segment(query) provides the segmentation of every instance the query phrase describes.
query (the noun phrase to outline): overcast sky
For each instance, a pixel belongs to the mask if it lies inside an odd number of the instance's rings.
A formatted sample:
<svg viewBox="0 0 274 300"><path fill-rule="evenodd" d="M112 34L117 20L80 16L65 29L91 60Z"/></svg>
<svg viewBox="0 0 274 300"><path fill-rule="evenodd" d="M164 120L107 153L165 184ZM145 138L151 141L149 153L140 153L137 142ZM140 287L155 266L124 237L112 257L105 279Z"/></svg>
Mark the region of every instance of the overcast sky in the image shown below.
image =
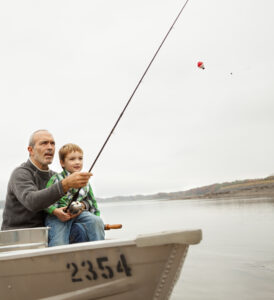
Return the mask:
<svg viewBox="0 0 274 300"><path fill-rule="evenodd" d="M274 17L274 1L270 0L190 0L144 80L93 170L92 185L96 196L100 197L177 191L214 183L241 179L265 177L274 173L274 142L273 138L274 118ZM1 114L0 197L4 197L9 176L13 169L28 158L27 145L30 134L37 129L45 128L52 132L56 140L58 150L64 143L73 142L78 144L84 149L85 161L84 170L88 170L103 143L164 36L184 3L180 0L147 0L37 1L18 1L5 0L0 2L0 82ZM51 168L60 171L57 154ZM197 61L204 61L206 70L197 69Z"/></svg>

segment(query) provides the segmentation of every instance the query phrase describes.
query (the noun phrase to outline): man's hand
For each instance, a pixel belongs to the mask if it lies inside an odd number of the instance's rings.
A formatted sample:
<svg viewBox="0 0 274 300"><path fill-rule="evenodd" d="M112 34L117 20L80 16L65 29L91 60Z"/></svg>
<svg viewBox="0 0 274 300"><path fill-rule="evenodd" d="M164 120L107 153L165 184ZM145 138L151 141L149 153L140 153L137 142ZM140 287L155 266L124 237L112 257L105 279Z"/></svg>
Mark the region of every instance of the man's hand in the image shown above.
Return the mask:
<svg viewBox="0 0 274 300"><path fill-rule="evenodd" d="M86 185L88 185L87 184L89 180L92 175L92 173L88 172L75 172L73 173L61 181L62 182L62 186L65 193L71 188L80 188Z"/></svg>
<svg viewBox="0 0 274 300"><path fill-rule="evenodd" d="M54 209L53 214L54 215L60 220L60 221L65 222L71 219L71 215L70 214L65 212L64 209L65 211L66 207L60 207L62 208L58 208Z"/></svg>

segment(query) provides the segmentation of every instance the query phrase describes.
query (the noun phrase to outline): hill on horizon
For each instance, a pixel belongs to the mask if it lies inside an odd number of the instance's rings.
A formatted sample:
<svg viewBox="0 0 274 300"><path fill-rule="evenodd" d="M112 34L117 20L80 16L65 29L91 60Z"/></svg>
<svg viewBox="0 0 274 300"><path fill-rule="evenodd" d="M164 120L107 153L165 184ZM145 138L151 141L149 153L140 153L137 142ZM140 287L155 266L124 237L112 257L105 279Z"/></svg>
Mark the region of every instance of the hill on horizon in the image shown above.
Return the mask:
<svg viewBox="0 0 274 300"><path fill-rule="evenodd" d="M145 195L121 196L110 197L106 198L97 198L98 200L105 201L137 200L145 200L160 199L175 200L184 199L205 198L224 197L241 196L256 196L260 195L265 196L274 196L274 174L265 178L257 179L252 179L238 180L231 182L217 183L205 186L194 188L184 191L172 192L168 193L164 192L160 192L155 194Z"/></svg>

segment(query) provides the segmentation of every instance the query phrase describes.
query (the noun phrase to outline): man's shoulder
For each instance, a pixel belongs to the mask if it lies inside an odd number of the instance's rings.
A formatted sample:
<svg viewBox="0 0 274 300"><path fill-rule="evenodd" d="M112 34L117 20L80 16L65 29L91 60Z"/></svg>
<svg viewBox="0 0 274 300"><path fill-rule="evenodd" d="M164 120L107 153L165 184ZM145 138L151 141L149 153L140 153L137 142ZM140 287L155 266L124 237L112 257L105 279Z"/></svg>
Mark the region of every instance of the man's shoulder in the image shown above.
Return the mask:
<svg viewBox="0 0 274 300"><path fill-rule="evenodd" d="M15 168L12 173L12 175L13 177L21 174L24 175L32 175L36 176L38 171L38 170L29 160L25 162L24 162L20 165ZM57 174L55 171L51 170L49 170L48 174L49 178Z"/></svg>
<svg viewBox="0 0 274 300"><path fill-rule="evenodd" d="M14 171L16 170L27 169L25 170L35 171L35 168L33 164L28 160L27 161L22 163L14 169Z"/></svg>
<svg viewBox="0 0 274 300"><path fill-rule="evenodd" d="M13 171L13 173L23 172L26 171L33 172L33 169L29 166L28 162L25 162L15 168Z"/></svg>
<svg viewBox="0 0 274 300"><path fill-rule="evenodd" d="M25 180L27 179L34 178L34 171L30 168L26 162L18 166L12 171L9 182L15 182Z"/></svg>

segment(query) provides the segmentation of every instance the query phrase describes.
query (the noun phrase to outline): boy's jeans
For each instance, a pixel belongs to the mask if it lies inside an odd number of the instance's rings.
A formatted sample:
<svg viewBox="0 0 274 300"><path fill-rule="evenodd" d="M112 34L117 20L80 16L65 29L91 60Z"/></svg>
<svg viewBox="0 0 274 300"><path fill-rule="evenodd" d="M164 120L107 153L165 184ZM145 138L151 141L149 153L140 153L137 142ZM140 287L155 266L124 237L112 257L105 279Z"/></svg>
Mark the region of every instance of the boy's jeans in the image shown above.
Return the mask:
<svg viewBox="0 0 274 300"><path fill-rule="evenodd" d="M49 231L49 246L56 246L60 245L69 244L70 240L69 241L71 230L72 224L77 225L75 224L79 223L79 227L81 227L85 229L87 236L87 241L91 241L104 240L105 235L104 228L104 224L101 218L93 214L88 211L83 211L79 216L75 218L65 222L60 221L58 218L53 215L49 215L46 217L45 226L51 227Z"/></svg>
<svg viewBox="0 0 274 300"><path fill-rule="evenodd" d="M80 223L76 223L74 222L71 227L69 239L69 243L72 244L76 243L87 242L88 240L88 239L87 235L86 230L82 224Z"/></svg>

